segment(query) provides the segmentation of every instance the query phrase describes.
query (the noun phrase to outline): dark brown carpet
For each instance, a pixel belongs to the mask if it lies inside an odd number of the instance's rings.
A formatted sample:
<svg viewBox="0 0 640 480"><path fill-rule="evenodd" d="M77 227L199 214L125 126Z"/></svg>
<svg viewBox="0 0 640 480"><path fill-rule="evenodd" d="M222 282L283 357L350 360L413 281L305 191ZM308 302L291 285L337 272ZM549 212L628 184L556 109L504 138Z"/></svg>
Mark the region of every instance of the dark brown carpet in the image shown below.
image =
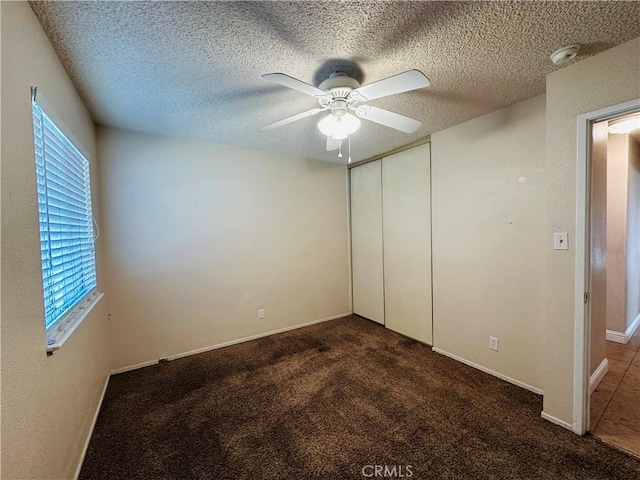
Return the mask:
<svg viewBox="0 0 640 480"><path fill-rule="evenodd" d="M540 418L542 400L539 396L432 352L430 348L354 316L122 374L112 376L82 470L80 479L360 479L376 472L394 478L437 479L443 478L544 479L640 479L640 461L589 436L581 438Z"/></svg>

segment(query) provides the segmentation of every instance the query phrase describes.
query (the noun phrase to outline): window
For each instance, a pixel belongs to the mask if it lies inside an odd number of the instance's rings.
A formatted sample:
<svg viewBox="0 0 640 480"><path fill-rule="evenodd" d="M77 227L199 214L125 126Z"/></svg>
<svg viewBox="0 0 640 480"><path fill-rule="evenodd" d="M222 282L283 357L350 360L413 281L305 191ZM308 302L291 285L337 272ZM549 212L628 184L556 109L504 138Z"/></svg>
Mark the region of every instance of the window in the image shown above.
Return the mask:
<svg viewBox="0 0 640 480"><path fill-rule="evenodd" d="M96 279L93 220L91 202L89 162L69 140L34 100L32 104L33 114L36 170L44 299L45 322L49 351L57 349L84 317L92 305L98 301L101 294L95 291Z"/></svg>

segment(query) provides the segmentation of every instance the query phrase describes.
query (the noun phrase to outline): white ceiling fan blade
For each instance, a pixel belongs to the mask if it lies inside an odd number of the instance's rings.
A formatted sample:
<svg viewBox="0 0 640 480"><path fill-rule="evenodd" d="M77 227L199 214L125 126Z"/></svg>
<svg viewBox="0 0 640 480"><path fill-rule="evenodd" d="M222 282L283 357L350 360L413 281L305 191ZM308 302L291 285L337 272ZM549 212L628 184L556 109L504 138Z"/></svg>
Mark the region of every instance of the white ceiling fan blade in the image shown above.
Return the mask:
<svg viewBox="0 0 640 480"><path fill-rule="evenodd" d="M356 100L361 101L371 100L391 95L418 89L429 86L430 82L422 72L414 69L391 77L386 78L370 84L359 87L351 92L349 96Z"/></svg>
<svg viewBox="0 0 640 480"><path fill-rule="evenodd" d="M327 92L282 73L271 73L269 74L263 74L262 78L266 80L271 81L292 89L297 90L308 95L316 97L321 97L329 95Z"/></svg>
<svg viewBox="0 0 640 480"><path fill-rule="evenodd" d="M259 130L268 130L282 126L316 114L323 110L319 108L315 108L304 112L300 113L275 122L271 123L260 128Z"/></svg>
<svg viewBox="0 0 640 480"><path fill-rule="evenodd" d="M342 140L340 139L335 139L331 136L327 136L326 151L331 151L339 149L341 146Z"/></svg>
<svg viewBox="0 0 640 480"><path fill-rule="evenodd" d="M384 125L391 128L407 133L414 133L422 124L422 122L393 112L369 105L361 105L356 108L356 115L367 120Z"/></svg>

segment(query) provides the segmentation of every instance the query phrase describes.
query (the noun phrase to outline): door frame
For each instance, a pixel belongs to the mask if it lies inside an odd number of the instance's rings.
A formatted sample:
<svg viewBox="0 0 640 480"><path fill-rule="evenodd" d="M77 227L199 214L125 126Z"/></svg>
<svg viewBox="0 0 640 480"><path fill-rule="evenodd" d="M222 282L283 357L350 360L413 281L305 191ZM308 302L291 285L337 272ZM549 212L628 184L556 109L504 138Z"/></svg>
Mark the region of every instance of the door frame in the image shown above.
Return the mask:
<svg viewBox="0 0 640 480"><path fill-rule="evenodd" d="M589 430L590 396L589 390L590 370L590 304L585 301L585 294L589 292L590 278L590 220L591 140L592 124L626 114L640 111L640 98L582 114L577 116L577 152L576 175L576 219L575 290L574 352L573 419L573 431L581 436Z"/></svg>

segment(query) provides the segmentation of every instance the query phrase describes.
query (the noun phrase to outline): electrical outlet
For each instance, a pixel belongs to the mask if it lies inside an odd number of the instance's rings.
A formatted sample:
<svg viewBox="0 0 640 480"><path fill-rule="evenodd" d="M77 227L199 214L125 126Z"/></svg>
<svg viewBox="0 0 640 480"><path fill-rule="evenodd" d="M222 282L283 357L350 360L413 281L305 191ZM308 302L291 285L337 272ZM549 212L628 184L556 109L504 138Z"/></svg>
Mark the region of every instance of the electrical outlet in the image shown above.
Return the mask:
<svg viewBox="0 0 640 480"><path fill-rule="evenodd" d="M497 337L494 337L490 336L489 339L489 347L491 350L498 351L498 343L499 341Z"/></svg>
<svg viewBox="0 0 640 480"><path fill-rule="evenodd" d="M257 316L258 314L258 319L264 319L265 317L265 310L261 308L262 309L258 309L258 311Z"/></svg>

